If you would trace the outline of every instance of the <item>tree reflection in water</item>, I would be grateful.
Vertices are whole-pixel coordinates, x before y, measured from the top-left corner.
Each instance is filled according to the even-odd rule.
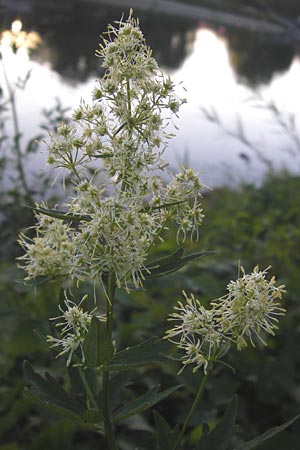
[[[32,9],[24,7],[20,15],[26,29],[33,29],[41,34],[44,44],[37,49],[34,56],[36,60],[50,62],[53,69],[61,75],[70,79],[83,81],[95,73],[99,74],[99,60],[95,59],[94,52],[98,42],[98,36],[104,31],[107,24],[122,16],[124,8],[93,4],[89,5],[83,2],[73,2],[69,0],[52,0],[51,2],[45,1],[32,1]],[[261,33],[254,32],[237,29],[222,28],[215,26],[215,31],[221,30],[228,40],[232,63],[237,73],[253,85],[257,83],[270,81],[274,72],[283,71],[288,69],[297,50],[297,46],[290,42],[281,42]],[[199,24],[198,20],[180,18],[165,14],[155,14],[155,11],[140,11],[136,8],[135,15],[139,17],[149,46],[153,49],[154,55],[160,65],[168,69],[176,69],[180,67],[190,51]],[[19,12],[11,6],[2,17],[2,28],[8,28]],[[246,3],[253,6],[264,7],[264,2],[251,0]],[[232,4],[237,6],[241,3],[236,0],[231,0]],[[189,0],[190,5],[195,2]],[[300,5],[297,10],[300,14]],[[204,0],[201,4],[206,5]]]

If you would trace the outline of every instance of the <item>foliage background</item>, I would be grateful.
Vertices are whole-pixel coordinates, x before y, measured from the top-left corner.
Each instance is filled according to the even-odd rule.
[[[206,215],[199,244],[188,244],[186,251],[211,250],[215,253],[191,264],[175,274],[148,283],[146,290],[129,295],[119,293],[117,316],[118,337],[123,347],[137,343],[148,337],[162,335],[167,326],[166,318],[183,290],[195,293],[204,303],[223,294],[227,283],[236,277],[239,261],[248,270],[258,263],[262,269],[272,264],[272,270],[287,287],[286,304],[287,316],[281,320],[279,334],[270,340],[267,348],[259,345],[240,353],[231,351],[226,360],[237,369],[235,376],[226,368],[219,368],[209,383],[203,402],[192,420],[195,430],[190,437],[192,443],[201,432],[201,422],[215,425],[235,391],[240,396],[237,436],[232,445],[251,438],[271,427],[282,423],[299,413],[300,404],[300,325],[299,283],[300,213],[298,197],[300,178],[286,173],[268,175],[262,186],[244,185],[236,189],[221,187],[207,193],[203,201]],[[0,291],[0,332],[1,338],[0,371],[1,398],[0,413],[0,450],[12,450],[59,449],[63,446],[67,449],[99,448],[98,436],[79,425],[58,417],[35,405],[24,396],[23,359],[28,359],[43,372],[47,369],[63,383],[69,383],[62,376],[64,366],[49,349],[43,338],[49,331],[49,318],[57,315],[58,296],[54,285],[42,286],[34,290],[15,281],[22,277],[13,258],[8,256],[1,266]],[[179,383],[186,384],[184,388],[156,408],[172,423],[181,422],[200,381],[200,376],[186,369],[180,377]],[[176,363],[165,363],[159,367],[152,367],[135,375],[138,391],[160,382],[164,387],[178,383]],[[142,417],[129,421],[121,428],[125,448],[133,448],[132,439],[145,443],[151,440],[152,417],[145,413]],[[166,239],[155,251],[159,256],[173,251],[177,244],[171,229]],[[11,255],[19,254],[16,245],[17,228],[11,237],[10,244]],[[290,443],[299,439],[299,430],[287,432]],[[22,215],[25,208],[20,206],[17,214]],[[1,248],[5,242],[2,236]],[[132,428],[138,429],[133,435]]]

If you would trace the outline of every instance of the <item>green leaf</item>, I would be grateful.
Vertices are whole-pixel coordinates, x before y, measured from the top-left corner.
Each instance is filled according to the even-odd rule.
[[[36,287],[40,286],[49,282],[58,283],[58,282],[62,282],[65,276],[66,275],[59,275],[50,277],[45,275],[41,275],[39,276],[38,276],[33,279],[28,280],[20,279],[15,279],[16,283],[31,287]]]
[[[99,159],[106,158],[111,158],[113,155],[113,153],[103,153],[101,154],[93,155],[93,158],[101,158]]]
[[[92,220],[90,216],[88,215],[70,214],[60,210],[52,209],[48,209],[41,207],[36,207],[28,206],[28,207],[37,212],[48,216],[67,221],[74,222],[86,221],[90,221]]]
[[[79,398],[84,402],[86,401],[87,397],[86,389],[84,385],[79,371],[81,367],[75,367],[70,365],[67,369],[71,386],[71,390],[73,394]],[[89,368],[84,368],[84,375],[92,393],[95,398],[97,397],[97,379],[96,370]]]
[[[189,199],[188,197],[187,199],[175,201],[159,205],[155,206],[147,206],[143,208],[142,208],[141,212],[150,212],[153,210],[157,210],[170,208],[177,205],[187,202]]]
[[[104,418],[100,411],[96,409],[89,409],[85,411],[83,415],[83,421],[87,423],[94,424],[99,424],[103,422],[104,420]]]
[[[191,254],[183,257],[183,249],[180,247],[176,252],[166,257],[150,263],[146,265],[144,270],[142,270],[142,274],[145,279],[161,276],[174,272],[185,266],[185,265],[193,260],[206,256],[214,252],[206,251],[198,253]]]
[[[135,368],[142,367],[149,364],[165,361],[167,357],[163,354],[168,351],[168,350],[171,345],[168,341],[162,339],[158,340],[154,337],[153,337],[133,347],[131,347],[116,353],[109,363],[107,364],[107,368],[110,370],[124,371],[131,370]]]
[[[112,358],[114,354],[114,347],[111,339],[108,335],[105,326],[97,317],[93,316],[88,332],[83,343],[83,353],[85,357],[85,364],[89,367],[98,367],[109,362]]]
[[[254,449],[261,450],[300,450],[299,434],[293,433],[288,431],[284,431],[266,440]]]
[[[40,286],[46,283],[51,280],[48,276],[39,276],[34,279],[30,280],[25,280],[27,281],[22,280],[22,283],[26,285],[27,286],[33,287]]]
[[[149,268],[151,271],[151,268],[158,268],[158,267],[166,265],[178,260],[178,259],[182,258],[183,254],[183,247],[179,247],[177,250],[169,255],[166,256],[158,259],[159,260],[152,261],[145,267]]]
[[[59,383],[50,375],[46,373],[44,378],[36,372],[28,361],[24,361],[23,368],[25,377],[32,386],[30,393],[32,394],[33,399],[38,400],[47,406],[48,406],[60,413],[69,417],[80,419],[84,412],[85,408],[77,399],[65,391]]]
[[[224,415],[222,419],[212,431],[207,435],[202,436],[200,440],[194,448],[194,450],[226,450],[230,442],[234,429],[236,419],[238,404],[238,399],[235,395],[233,399],[227,408]]]
[[[167,422],[157,411],[153,411],[154,418],[155,422],[156,436],[157,450],[172,450],[179,434],[179,428],[180,427],[176,426],[173,431]]]
[[[181,385],[176,386],[168,389],[160,393],[158,391],[160,386],[158,385],[153,388],[141,396],[127,404],[115,412],[112,417],[114,422],[117,422],[137,414],[142,412],[151,407],[163,399],[167,397],[183,386]]]
[[[254,439],[248,442],[243,444],[236,449],[234,450],[253,450],[251,449],[264,450],[265,447],[266,448],[264,444],[268,445],[267,441],[280,433],[284,432],[288,427],[300,419],[300,414],[299,414],[285,423],[279,426],[275,427],[271,429]],[[278,450],[275,447],[274,450]]]
[[[67,409],[49,402],[47,402],[43,399],[32,389],[25,387],[24,390],[24,397],[39,406],[41,406],[51,411],[56,415],[60,415],[73,420],[75,419],[81,421],[81,417],[68,410]]]
[[[132,375],[129,371],[124,373],[123,371],[116,374],[111,378],[109,386],[110,390],[109,401],[109,408],[111,412],[113,411],[120,405],[121,401],[121,397],[125,387],[131,384],[131,379]]]
[[[40,141],[43,139],[44,135],[40,134],[29,140],[26,146],[26,153],[32,153],[36,152],[37,149],[39,145],[39,141]]]
[[[19,446],[16,445],[18,444],[12,443],[10,444],[8,444],[0,445],[0,450],[19,450]]]

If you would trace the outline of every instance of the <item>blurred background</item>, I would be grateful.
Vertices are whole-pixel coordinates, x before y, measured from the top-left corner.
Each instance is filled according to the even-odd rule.
[[[297,19],[298,10],[297,1],[290,0],[285,2],[275,1],[183,1],[167,2],[146,0],[142,2],[91,0],[82,1],[66,0],[62,1],[2,0],[2,29],[10,29],[14,20],[19,19],[25,32],[36,31],[41,40],[28,61],[23,51],[13,55],[4,55],[6,68],[11,78],[20,77],[31,71],[26,88],[19,94],[18,107],[24,140],[28,139],[38,132],[42,108],[54,106],[57,98],[61,101],[63,107],[75,107],[82,98],[89,98],[95,79],[101,75],[99,59],[94,56],[101,35],[108,23],[128,13],[130,5],[134,8],[148,43],[162,69],[185,87],[188,103],[180,113],[179,131],[170,146],[169,160],[188,158],[191,165],[202,171],[205,182],[211,185],[223,183],[225,178],[235,182],[243,178],[252,181],[260,180],[267,167],[255,155],[247,143],[243,143],[234,136],[243,134],[277,168],[299,169],[299,153],[296,164],[294,159],[295,144],[287,134],[282,121],[292,128],[291,117],[298,114],[299,96],[297,89],[300,70],[298,52],[300,35]],[[218,114],[219,123],[208,123],[206,111],[217,120],[213,112]],[[40,159],[34,166],[40,165]]]
[[[102,76],[100,61],[95,55],[100,35],[106,30],[107,24],[126,16],[132,6],[154,56],[165,73],[171,76],[177,86],[178,94],[188,99],[175,123],[178,128],[165,157],[176,170],[183,164],[199,169],[204,183],[215,188],[204,196],[205,221],[198,246],[189,244],[187,250],[216,250],[215,256],[204,259],[172,276],[172,283],[163,279],[129,298],[119,292],[120,341],[127,346],[149,336],[164,334],[166,318],[182,289],[193,292],[205,302],[224,293],[228,281],[236,277],[239,260],[248,270],[258,263],[264,268],[272,264],[272,270],[287,287],[287,316],[280,328],[280,336],[270,340],[268,350],[259,346],[244,353],[228,356],[232,365],[240,369],[235,377],[223,370],[219,372],[205,399],[205,408],[196,414],[193,422],[200,434],[202,421],[214,425],[235,390],[240,394],[239,434],[232,446],[288,419],[300,411],[299,303],[300,229],[299,189],[300,149],[299,121],[300,105],[300,5],[298,0],[79,0],[0,0],[1,59],[0,64],[0,294],[0,332],[2,344],[0,354],[0,450],[67,449],[96,449],[98,437],[82,426],[57,418],[34,405],[23,394],[24,383],[21,366],[25,358],[57,375],[64,382],[61,361],[55,361],[45,342],[33,330],[44,336],[49,328],[48,317],[57,315],[57,302],[50,287],[42,286],[35,290],[18,282],[22,277],[14,259],[21,254],[17,241],[18,233],[34,223],[33,213],[26,206],[46,197],[53,205],[63,198],[63,193],[52,187],[51,169],[45,169],[45,138],[62,120],[66,120],[83,97],[88,102],[96,79]],[[160,412],[169,411],[169,421],[180,422],[198,382],[187,369],[181,376],[189,391],[162,405]],[[138,421],[124,425],[122,450],[136,445],[128,430],[132,427],[140,429],[134,439],[151,444],[152,417],[141,417]],[[142,384],[149,385],[159,378],[162,383],[175,383],[177,368],[167,366],[145,372]],[[166,242],[156,249],[157,253],[166,254],[175,249],[176,243],[171,229]],[[285,437],[285,450],[299,441],[299,430],[289,430]],[[197,436],[190,435],[191,445]]]

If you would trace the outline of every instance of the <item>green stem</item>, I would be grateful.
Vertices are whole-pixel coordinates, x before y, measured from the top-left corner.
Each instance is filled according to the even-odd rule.
[[[107,296],[108,294],[107,307],[107,319],[106,326],[107,332],[110,338],[112,335],[112,326],[113,312],[115,295],[116,287],[116,279],[115,272],[111,272],[109,276],[108,283],[108,289]]]
[[[83,384],[85,388],[88,398],[89,399],[91,404],[95,409],[99,409],[98,406],[98,405],[92,392],[89,385],[84,372],[81,366],[78,366],[79,373]]]
[[[130,82],[128,77],[126,80],[127,102],[127,106],[128,118],[128,122],[130,125],[130,129],[131,127],[132,112],[131,107],[131,95]]]
[[[104,369],[103,374],[103,405],[104,427],[105,435],[109,449],[112,450],[118,450],[118,446],[115,437],[112,422],[110,417],[109,402],[109,370]],[[108,285],[108,292],[106,319],[106,329],[108,334],[111,339],[112,336],[112,327],[113,311],[115,295],[116,285],[116,280],[115,273],[113,272],[109,274]]]
[[[127,106],[127,121],[125,121],[125,123],[124,127],[126,126],[127,131],[130,137],[131,138],[133,130],[132,127],[132,117],[131,98],[131,94],[130,81],[128,77],[126,79],[126,86]],[[130,160],[127,156],[127,160],[125,161],[124,168],[124,173],[126,173],[127,166],[129,169],[130,167]],[[124,177],[121,184],[121,191],[124,192],[126,188],[126,180]],[[120,129],[116,131],[118,131],[121,129],[119,128]],[[134,155],[131,156],[134,157]]]
[[[198,405],[201,398],[208,379],[211,369],[212,368],[208,367],[207,371],[203,378],[200,386],[198,391],[185,422],[172,450],[177,450],[185,433],[186,429],[193,414],[195,410]]]
[[[81,179],[79,174],[75,166],[75,162],[72,168],[72,169],[75,175],[78,180],[79,184],[81,181]]]

